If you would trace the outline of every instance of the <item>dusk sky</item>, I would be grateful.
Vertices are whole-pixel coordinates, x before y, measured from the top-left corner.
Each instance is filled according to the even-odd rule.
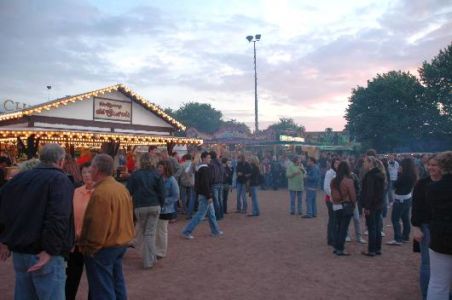
[[[247,35],[262,34],[262,39],[257,44],[257,63],[260,130],[282,117],[292,118],[309,131],[324,130],[327,126],[341,131],[346,123],[343,117],[352,89],[381,73],[396,70],[411,71],[414,75],[424,60],[430,60],[452,41],[452,2],[448,0],[413,0],[343,1],[329,0],[307,1],[268,0],[256,1],[237,0],[149,1],[133,0],[125,1],[103,0],[96,1],[72,0],[0,0],[0,100],[11,99],[29,104],[37,104],[55,98],[89,91],[122,82],[150,101],[164,107],[179,108],[181,104],[191,101],[207,103],[222,111],[225,120],[233,119],[244,122],[254,130],[254,82],[253,47],[246,39]],[[47,84],[53,86],[49,96]]]

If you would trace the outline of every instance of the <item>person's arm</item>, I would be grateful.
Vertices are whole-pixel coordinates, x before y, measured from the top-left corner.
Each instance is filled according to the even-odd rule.
[[[177,181],[174,177],[171,177],[171,191],[170,193],[171,203],[175,203],[178,201],[180,194],[180,190]]]
[[[162,177],[157,175],[155,175],[155,183],[154,188],[157,195],[159,204],[162,207],[164,205],[165,201],[165,185]]]
[[[350,200],[355,203],[356,203],[356,191],[354,185],[353,179],[352,179],[348,182],[347,186],[348,188],[349,197],[350,195]]]
[[[328,171],[327,172],[325,176],[324,185],[324,187],[323,188],[325,193],[329,196],[331,196],[331,187],[330,185],[333,178],[333,173]]]

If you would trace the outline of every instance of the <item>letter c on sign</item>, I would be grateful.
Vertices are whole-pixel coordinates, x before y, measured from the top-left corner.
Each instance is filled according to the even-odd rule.
[[[11,100],[7,99],[9,100],[5,100],[3,104],[4,110],[6,112],[14,111],[14,109],[15,103]]]

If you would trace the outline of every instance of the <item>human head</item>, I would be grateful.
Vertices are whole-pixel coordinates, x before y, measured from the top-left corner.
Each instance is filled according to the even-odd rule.
[[[339,167],[340,160],[337,158],[333,158],[331,162],[331,169],[334,169],[332,170],[337,171],[338,165]]]
[[[143,169],[151,169],[155,168],[155,161],[154,156],[153,156],[149,153],[144,153],[140,158],[140,168]]]
[[[377,158],[373,156],[367,156],[364,158],[363,165],[364,169],[367,171],[368,171],[374,168],[378,167],[377,162]]]
[[[308,160],[308,165],[311,166],[316,164],[316,159],[313,157],[309,157]]]
[[[294,155],[291,160],[295,165],[298,165],[300,161],[300,158],[296,155]]]
[[[414,160],[411,158],[404,158],[400,163],[401,172],[406,175],[413,176],[411,177],[416,177],[416,166]]]
[[[214,151],[210,151],[209,153],[212,160],[218,159],[217,158],[217,153]]]
[[[211,159],[210,154],[206,151],[205,151],[201,153],[201,159],[203,163],[208,164],[210,163]]]
[[[446,174],[452,174],[452,151],[446,151],[438,154],[436,157],[437,160],[440,168],[443,175]]]
[[[83,182],[84,184],[89,186],[93,184],[93,181],[91,173],[91,168],[90,170],[91,165],[88,161],[80,166],[80,170],[82,177]]]
[[[157,168],[160,175],[168,178],[169,177],[173,175],[172,169],[169,163],[170,162],[165,160],[163,161],[158,162]]]
[[[40,154],[40,161],[45,164],[55,165],[57,167],[61,169],[63,168],[66,153],[65,151],[60,145],[52,143],[53,144],[47,144],[41,149]]]
[[[239,161],[244,162],[246,159],[244,154],[240,154],[239,157]]]
[[[442,171],[439,165],[438,161],[436,157],[438,155],[433,155],[428,158],[428,163],[427,168],[431,178],[434,179],[439,179],[442,175]]]
[[[250,163],[254,165],[259,167],[259,158],[257,156],[253,155],[252,157],[251,155],[250,162]]]
[[[93,159],[91,163],[91,174],[93,181],[97,182],[105,177],[112,176],[113,172],[113,167],[114,163],[112,157],[106,154],[97,154]]]
[[[375,157],[377,156],[377,153],[375,149],[368,149],[366,152],[366,156],[370,156]]]
[[[228,158],[224,157],[223,157],[221,161],[222,161],[222,164],[227,164],[228,160]]]

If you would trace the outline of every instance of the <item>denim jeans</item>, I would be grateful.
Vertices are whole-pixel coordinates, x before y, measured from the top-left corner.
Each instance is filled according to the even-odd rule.
[[[332,202],[328,201],[325,201],[328,211],[328,216],[327,235],[327,243],[328,245],[333,246],[335,245],[335,231],[336,225],[335,220],[335,216],[334,212],[332,208]]]
[[[307,211],[307,215],[314,217],[318,216],[317,215],[317,209],[316,198],[317,192],[316,194],[316,189],[307,188],[306,191],[306,195]]]
[[[355,206],[353,217],[352,215],[356,239],[358,242],[362,237],[361,230],[361,226],[360,222],[361,222],[360,218],[358,205]],[[351,236],[349,234],[349,231],[347,231],[347,236]]]
[[[195,198],[194,191],[194,187],[190,187],[184,186],[181,185],[180,194],[180,196],[182,204],[182,211],[185,213],[189,216],[191,216],[193,212],[194,206],[194,196]]]
[[[237,182],[237,211],[246,213],[247,209],[246,189],[246,184]]]
[[[224,219],[223,218],[223,184],[214,184],[212,187],[213,201],[216,218],[218,220]]]
[[[431,269],[430,277],[427,294],[427,300],[452,299],[451,295],[452,281],[452,255],[440,253],[429,249],[430,265],[430,271]]]
[[[429,255],[430,233],[429,224],[421,224],[421,228],[423,235],[423,237],[420,243],[421,258],[420,273],[420,285],[422,296],[424,300],[427,298],[427,293],[430,275],[430,262]]]
[[[220,231],[218,224],[216,220],[214,208],[212,203],[209,203],[207,198],[203,195],[198,195],[199,207],[197,212],[183,230],[182,233],[185,235],[191,234],[197,226],[207,214],[208,220],[212,234],[217,235]]]
[[[335,249],[340,252],[344,251],[344,246],[347,233],[347,230],[352,216],[348,216],[344,214],[344,209],[341,209],[334,211],[336,228],[335,235]]]
[[[381,236],[382,226],[382,222],[381,218],[382,210],[378,209],[379,210],[371,210],[369,214],[370,215],[366,215],[366,224],[368,228],[368,252],[374,254],[381,251],[382,238]]]
[[[252,202],[252,215],[257,216],[261,215],[260,214],[260,211],[257,194],[257,186],[251,186],[250,189],[251,196]]]
[[[65,300],[65,287],[66,277],[65,268],[66,268],[64,260],[62,256],[52,256],[49,262],[39,270],[32,272],[27,272],[28,269],[35,264],[38,260],[36,255],[13,252],[13,264],[16,275],[15,294],[15,299],[18,300],[39,299],[55,300]]]
[[[302,214],[302,196],[303,192],[301,191],[289,191],[290,197],[290,214],[295,214],[295,198],[297,198],[297,214]]]
[[[227,214],[228,206],[227,204],[228,200],[230,185],[228,184],[223,184],[223,214]]]
[[[127,294],[125,282],[123,274],[122,264],[122,260],[127,248],[125,247],[113,247],[111,248],[104,248],[95,253],[93,256],[85,256],[86,271],[89,287],[90,296],[94,299],[108,300],[111,299],[127,299]]]
[[[143,268],[149,268],[153,266],[157,261],[156,254],[156,247],[155,243],[157,231],[157,225],[159,218],[160,210],[160,206],[150,206],[148,207],[141,207],[134,210],[137,220],[137,246],[142,248],[143,264]]]
[[[394,234],[394,238],[397,242],[401,242],[404,240],[408,242],[411,228],[410,221],[410,216],[411,198],[403,201],[395,200],[394,201],[391,219],[393,224]],[[401,218],[403,225],[403,233],[402,231],[400,223]]]

